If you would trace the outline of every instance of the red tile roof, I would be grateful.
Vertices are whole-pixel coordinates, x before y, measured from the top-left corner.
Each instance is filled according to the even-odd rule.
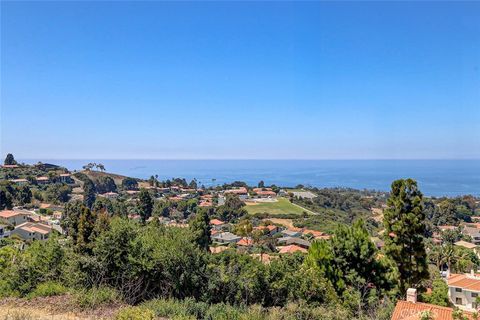
[[[448,286],[450,286],[454,287],[461,288],[471,291],[480,292],[480,277],[476,276],[473,276],[465,274],[452,274],[448,279]]]
[[[307,251],[306,249],[296,245],[289,245],[287,246],[282,247],[279,249],[279,253],[282,254],[298,252],[301,252],[306,253]]]
[[[28,213],[18,211],[8,210],[2,210],[4,211],[0,211],[0,218],[4,218],[5,219],[21,215],[28,215]]]
[[[252,239],[243,237],[240,241],[237,242],[237,245],[242,246],[249,246],[253,244],[253,240]]]
[[[398,301],[396,305],[392,315],[391,320],[420,320],[421,318],[422,312],[429,311],[432,315],[434,320],[452,320],[452,314],[453,310],[452,308],[437,306],[437,305],[422,303],[416,303],[404,301]],[[473,319],[472,314],[468,312],[463,312],[469,319]]]
[[[218,219],[212,219],[211,221],[210,219],[210,224],[217,225],[217,226],[220,225],[224,224],[224,222]]]

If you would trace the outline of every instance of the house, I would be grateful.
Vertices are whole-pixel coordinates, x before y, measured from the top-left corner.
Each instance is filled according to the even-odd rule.
[[[214,230],[221,230],[225,224],[226,223],[218,219],[211,219],[210,222],[210,224]]]
[[[248,198],[248,190],[244,187],[240,187],[238,188],[226,190],[224,192],[225,196],[227,194],[233,194],[238,195],[240,199],[244,200]]]
[[[17,165],[2,165],[1,167],[5,169],[14,169],[20,167]]]
[[[295,229],[286,229],[281,231],[282,235],[283,235],[287,237],[300,237],[302,233],[301,234],[301,230]]]
[[[17,234],[22,238],[26,240],[47,240],[52,231],[51,227],[45,224],[41,223],[26,222],[16,227],[11,233],[11,235]]]
[[[13,183],[20,186],[27,185],[29,183],[27,179],[23,179],[23,178],[21,179],[15,179],[9,180]]]
[[[280,244],[291,245],[295,245],[308,249],[310,246],[311,245],[309,241],[296,237],[290,237],[286,236],[288,237],[283,237],[278,239],[278,243]]]
[[[244,237],[240,239],[241,240],[237,242],[238,247],[239,246],[251,246],[253,244],[253,240],[251,238],[247,237]]]
[[[241,240],[241,237],[238,236],[229,232],[221,232],[223,233],[218,233],[212,236],[212,240],[216,242],[223,243],[236,243]]]
[[[267,226],[259,226],[254,228],[254,230],[259,230],[263,231],[268,234],[271,235],[273,235],[279,232],[279,227],[278,227],[274,225],[269,225]]]
[[[426,319],[425,315],[430,315],[429,319],[438,320],[453,320],[453,313],[454,309],[447,307],[443,307],[431,304],[417,302],[417,296],[416,289],[411,288],[407,290],[407,301],[398,301],[392,314],[391,320],[417,320]],[[463,313],[467,318],[469,320],[473,320],[473,314],[468,312]]]
[[[462,231],[463,234],[471,237],[473,243],[477,245],[479,245],[480,243],[480,229],[475,226],[469,225],[468,225],[464,227]]]
[[[59,181],[63,183],[70,184],[68,183],[73,183],[73,179],[72,179],[70,174],[66,173],[62,174],[60,174],[58,178]]]
[[[106,192],[108,193],[99,194],[100,197],[103,197],[109,199],[114,199],[118,197],[119,195],[118,193],[114,192]]]
[[[28,221],[28,217],[31,215],[27,212],[10,210],[4,210],[0,211],[0,221],[2,221],[5,223],[15,226],[19,225]]]
[[[480,276],[475,274],[472,269],[471,274],[452,274],[447,277],[447,281],[449,290],[448,294],[451,302],[460,309],[470,311],[476,310],[478,306],[476,300],[480,293]]]
[[[277,194],[270,188],[254,188],[253,191],[259,198],[273,198],[277,196]]]
[[[306,253],[307,251],[307,249],[301,247],[296,245],[287,245],[289,246],[280,247],[276,248],[278,249],[280,254],[285,254],[299,252]]]
[[[478,257],[477,246],[478,245],[473,244],[473,243],[461,240],[456,242],[455,241],[454,245],[465,248],[472,250]]]
[[[40,176],[42,177],[37,177],[36,180],[37,184],[48,184],[49,182],[49,178],[45,176]]]

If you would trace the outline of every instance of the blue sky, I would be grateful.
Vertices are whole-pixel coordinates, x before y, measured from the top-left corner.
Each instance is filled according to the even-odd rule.
[[[480,158],[480,2],[329,2],[323,3],[253,2],[1,2],[1,155],[11,152],[18,158],[48,158],[241,159],[423,159]]]

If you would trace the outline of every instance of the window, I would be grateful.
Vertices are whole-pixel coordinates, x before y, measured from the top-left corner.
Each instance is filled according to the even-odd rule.
[[[462,289],[460,288],[455,288],[455,291],[458,292],[462,292]]]
[[[476,298],[478,295],[478,293],[473,293],[472,291],[471,296],[471,297]]]
[[[462,305],[462,298],[456,298],[456,300],[455,304],[460,305]]]

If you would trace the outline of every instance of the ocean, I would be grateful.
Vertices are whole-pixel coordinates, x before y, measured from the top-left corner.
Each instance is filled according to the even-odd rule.
[[[137,178],[147,178],[155,174],[161,179],[180,177],[189,180],[196,178],[200,184],[208,186],[237,181],[243,181],[251,185],[256,185],[262,179],[266,185],[274,184],[284,187],[294,187],[300,184],[307,186],[324,187],[348,187],[358,189],[368,189],[388,191],[393,180],[400,178],[412,178],[418,181],[421,191],[428,196],[452,196],[468,194],[480,196],[480,160],[90,160],[71,160],[25,159],[25,163],[35,163],[39,161],[61,165],[66,167],[70,170],[80,170],[84,164],[91,162],[102,163],[108,172],[116,173]]]

